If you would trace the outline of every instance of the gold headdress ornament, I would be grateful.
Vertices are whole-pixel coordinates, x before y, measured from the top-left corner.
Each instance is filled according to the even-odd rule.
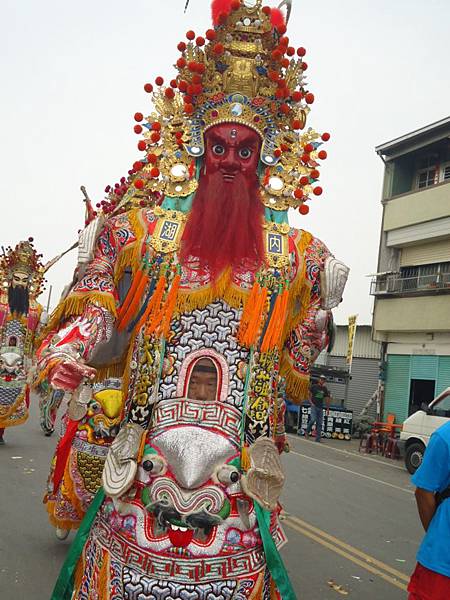
[[[43,290],[45,268],[41,261],[42,255],[37,253],[33,245],[33,238],[29,238],[28,240],[19,242],[13,250],[10,246],[5,251],[3,248],[3,254],[0,258],[0,274],[4,286],[8,286],[13,272],[20,272],[28,274],[29,278],[29,283],[30,297],[35,298],[41,294]]]
[[[321,195],[322,188],[317,186],[319,159],[326,159],[327,153],[318,147],[329,138],[329,134],[320,135],[311,129],[305,130],[307,116],[315,97],[306,85],[305,72],[308,66],[304,60],[305,49],[292,47],[286,34],[286,20],[280,8],[284,7],[289,18],[291,1],[284,0],[278,9],[262,5],[262,0],[215,0],[211,3],[214,29],[209,29],[203,38],[188,30],[187,41],[177,44],[181,55],[176,61],[177,75],[166,87],[162,76],[155,79],[156,89],[148,82],[143,88],[153,95],[154,113],[145,119],[142,113],[135,113],[135,133],[144,135],[137,148],[145,154],[145,158],[133,164],[132,183],[127,195],[160,193],[166,196],[187,197],[197,188],[197,161],[204,153],[204,132],[215,125],[228,122],[240,123],[254,129],[262,137],[261,160],[262,197],[265,205],[275,210],[284,210],[290,207],[298,208],[303,215],[309,212],[305,202],[310,194]]]

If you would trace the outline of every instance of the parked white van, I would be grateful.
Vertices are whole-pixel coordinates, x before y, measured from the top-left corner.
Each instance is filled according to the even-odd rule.
[[[404,457],[406,468],[412,475],[421,464],[425,450],[431,435],[434,431],[450,419],[450,386],[442,392],[428,405],[424,404],[421,409],[410,416],[404,421],[398,444],[400,455]]]

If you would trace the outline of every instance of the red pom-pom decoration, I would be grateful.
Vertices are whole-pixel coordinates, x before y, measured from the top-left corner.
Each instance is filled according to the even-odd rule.
[[[281,10],[277,8],[272,8],[270,16],[272,27],[276,29],[280,33],[285,33],[286,29],[285,21],[284,16]]]
[[[302,47],[299,47],[297,50],[297,54],[300,58],[301,57],[305,56],[306,52],[306,49]]]
[[[184,52],[186,50],[186,46],[187,47],[185,42],[181,41],[177,46],[177,48],[180,52]]]
[[[153,91],[153,85],[150,83],[146,83],[144,86],[144,88],[145,92],[150,93]]]
[[[320,177],[320,173],[317,169],[313,169],[310,174],[311,178],[316,179],[318,179]]]
[[[187,104],[184,105],[184,112],[187,114],[192,114],[194,110],[194,108],[192,104],[187,103]]]
[[[224,48],[223,44],[219,43],[216,43],[213,48],[214,53],[218,55],[219,55],[223,54],[224,50]]]
[[[138,134],[142,133],[143,129],[142,126],[137,124],[137,125],[134,126],[134,131],[137,135]]]
[[[157,121],[156,121],[152,123],[152,127],[151,125],[153,131],[160,131],[161,129],[161,124]]]
[[[292,100],[295,102],[300,102],[303,97],[303,94],[299,91],[294,91],[292,94]]]
[[[298,188],[294,190],[294,196],[295,198],[300,199],[302,198],[304,194],[303,195],[303,190],[302,190],[299,188]]]
[[[202,77],[198,74],[194,74],[192,78],[192,83],[195,84],[200,84],[202,81]]]
[[[231,4],[231,8],[234,12],[235,11],[239,9],[241,5],[241,1],[239,0],[232,0]]]
[[[225,18],[230,14],[232,7],[232,0],[213,0],[211,7],[212,13],[212,20],[214,25],[220,24],[223,20]]]
[[[302,70],[305,71],[308,69],[308,65],[307,63],[302,61],[300,65]]]
[[[176,63],[177,67],[181,69],[185,67],[186,65],[186,59],[183,57],[179,57],[181,58],[178,58]]]
[[[302,176],[300,179],[300,184],[303,186],[305,186],[309,184],[309,177],[307,176]]]
[[[294,119],[292,122],[292,127],[294,130],[301,129],[301,125],[302,125],[301,121],[297,119]]]
[[[172,99],[175,97],[175,93],[173,89],[170,87],[168,88],[166,88],[165,92],[164,92],[167,99]]]
[[[293,47],[288,47],[286,51],[286,54],[291,57],[295,55],[295,48]]]
[[[281,61],[281,63],[282,67],[287,68],[289,67],[290,62],[288,58],[283,58]]]
[[[186,92],[187,90],[188,85],[186,81],[182,80],[178,82],[178,87],[181,92]]]
[[[140,161],[135,161],[133,164],[133,169],[137,172],[141,170],[143,166],[143,163]]]
[[[155,132],[151,134],[150,138],[153,143],[157,143],[160,139],[161,137],[159,133],[157,132]]]
[[[323,191],[322,187],[318,186],[313,189],[313,193],[317,196],[321,195]]]
[[[178,87],[177,81],[176,79],[172,79],[170,82],[170,86],[175,89]]]
[[[198,36],[196,40],[196,44],[199,48],[200,47],[204,46],[205,42],[205,38],[201,37],[203,36]]]
[[[146,142],[144,140],[140,140],[138,143],[137,148],[138,146],[138,150],[143,151],[145,151],[147,146]]]
[[[325,150],[321,150],[320,152],[319,150],[318,157],[319,159],[324,160],[327,158],[327,152]]]
[[[314,94],[313,94],[310,92],[308,92],[305,96],[305,100],[307,104],[311,104],[313,103],[315,98],[314,99]]]
[[[307,215],[309,212],[309,206],[305,205],[307,204],[302,204],[299,208],[299,210],[300,214],[305,215]]]
[[[137,179],[134,183],[135,188],[142,190],[144,187],[144,181],[141,179]]]
[[[278,149],[275,149],[274,153],[275,157],[279,158],[280,157],[282,153],[281,149],[277,148]]]
[[[286,115],[287,114],[290,112],[290,108],[287,104],[283,103],[280,107],[281,112]]]
[[[304,151],[308,153],[310,153],[314,150],[314,146],[310,143],[309,143],[304,146]]]
[[[306,153],[301,156],[301,161],[305,163],[305,164],[309,162],[310,160],[310,155]]]
[[[195,32],[191,30],[188,30],[186,34],[186,38],[191,41],[195,39]]]
[[[157,156],[155,154],[151,153],[147,155],[147,160],[149,164],[155,164],[157,160]]]
[[[158,168],[157,167],[153,167],[150,172],[151,177],[154,178],[158,178],[160,174],[160,172]]]
[[[159,76],[157,77],[156,77],[155,81],[156,85],[161,86],[163,85],[164,81],[163,77]]]
[[[212,29],[208,29],[205,34],[206,38],[210,41],[213,41],[216,37],[216,32]]]
[[[327,141],[331,138],[330,134],[326,132],[322,134],[321,139],[326,142]]]
[[[136,112],[134,116],[135,121],[140,122],[144,119],[143,114],[139,112]]]
[[[280,61],[282,57],[282,52],[278,49],[276,49],[271,52],[271,56],[272,60],[276,61]]]

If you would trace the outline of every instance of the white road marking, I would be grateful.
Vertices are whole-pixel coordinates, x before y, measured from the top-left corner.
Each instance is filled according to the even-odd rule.
[[[414,490],[405,488],[365,475],[325,461],[291,450],[289,453],[316,462],[353,475],[393,488],[409,494],[414,494]]]
[[[317,444],[318,447],[325,450],[329,450],[349,456],[372,462],[405,472],[406,472],[405,467],[401,467],[397,465],[389,463],[383,460],[379,459],[359,453],[352,452],[344,449],[336,448],[325,443],[326,444]],[[293,434],[287,434],[287,436],[298,441],[303,442],[307,441],[300,436]]]

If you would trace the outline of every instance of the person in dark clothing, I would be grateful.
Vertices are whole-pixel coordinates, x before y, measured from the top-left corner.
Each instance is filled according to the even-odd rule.
[[[310,390],[311,413],[308,422],[306,430],[306,435],[309,435],[314,424],[316,425],[315,440],[317,442],[321,442],[321,438],[323,419],[323,406],[325,401],[327,412],[328,412],[331,399],[330,393],[328,389],[325,385],[326,380],[325,376],[321,375],[316,383],[312,383]]]

